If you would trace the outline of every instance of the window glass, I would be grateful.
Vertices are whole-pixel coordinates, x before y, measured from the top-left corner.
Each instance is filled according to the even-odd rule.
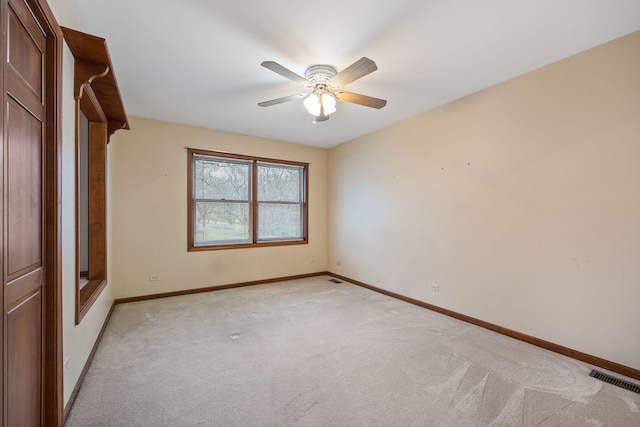
[[[259,210],[258,217],[259,221],[258,230],[258,240],[285,239],[298,239],[302,238],[301,206],[295,204],[285,204],[259,203]]]
[[[198,244],[217,242],[236,242],[249,241],[250,237],[249,232],[249,203],[213,202],[208,202],[196,201],[196,207],[195,230],[195,239]]]
[[[196,158],[195,163],[195,198],[200,199],[231,200],[249,200],[250,176],[249,162],[233,162],[225,160]]]
[[[282,202],[286,201],[299,203],[302,199],[302,167],[258,163],[258,201],[278,201]]]

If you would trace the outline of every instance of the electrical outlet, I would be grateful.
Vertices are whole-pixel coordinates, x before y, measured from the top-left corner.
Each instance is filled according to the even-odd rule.
[[[66,357],[63,364],[63,368],[64,372],[67,372],[69,370],[70,366],[70,357]]]
[[[439,285],[434,283],[430,283],[429,285],[429,289],[432,291],[439,292]]]
[[[310,264],[313,264],[311,265],[315,264],[316,260],[315,262],[315,259],[310,259]]]
[[[160,275],[151,275],[149,278],[150,281],[160,281]]]
[[[341,261],[339,260],[337,260],[336,263],[337,266],[341,266]]]

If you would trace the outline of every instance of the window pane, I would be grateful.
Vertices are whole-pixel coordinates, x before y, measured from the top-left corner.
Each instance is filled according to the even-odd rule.
[[[250,236],[250,228],[249,203],[209,202],[196,202],[195,207],[195,215],[194,240],[196,244],[207,243],[226,243],[251,241]]]
[[[235,200],[249,200],[250,176],[250,171],[249,162],[244,162],[226,161],[213,158],[208,159],[195,159],[194,184],[195,198],[200,199]]]
[[[259,163],[258,168],[258,194],[257,196],[259,201],[277,201],[302,202],[302,186],[303,168],[296,166],[289,166]]]
[[[295,204],[284,204],[260,203],[258,206],[258,240],[281,239],[302,239],[302,234],[301,205]]]

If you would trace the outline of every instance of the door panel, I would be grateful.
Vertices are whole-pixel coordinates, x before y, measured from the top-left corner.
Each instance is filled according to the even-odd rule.
[[[39,120],[44,122],[44,81],[43,77],[44,55],[46,47],[46,41],[39,27],[31,14],[21,0],[9,2],[13,7],[9,7],[7,13],[8,27],[7,38],[7,60],[5,69],[7,74],[7,92],[19,103]]]
[[[39,426],[43,424],[44,332],[44,243],[43,224],[45,209],[43,173],[45,130],[44,73],[46,38],[24,0],[0,0],[4,3],[6,30],[4,72],[3,116],[4,124],[2,154],[3,186],[3,230],[2,249],[4,270],[2,275],[4,339],[5,347],[3,351],[4,369],[3,389],[4,393],[4,424],[8,426]]]
[[[12,100],[8,104],[6,148],[6,193],[7,214],[6,219],[5,250],[7,254],[6,271],[8,281],[42,267],[42,190],[42,166],[41,162],[42,148],[42,123]]]
[[[35,21],[27,16],[24,16],[27,25],[31,24],[31,32],[24,26],[12,8],[10,9],[8,18],[9,38],[8,43],[7,62],[24,81],[30,88],[33,93],[37,98],[41,99],[43,90],[41,77],[43,65],[42,48],[44,45],[44,37],[37,28],[33,28]]]
[[[22,302],[7,312],[6,320],[7,326],[7,350],[8,377],[7,386],[9,391],[8,395],[7,416],[8,426],[35,426],[40,425],[41,392],[41,356],[42,352],[41,325],[42,301],[40,289],[29,296]]]
[[[7,283],[5,289],[5,307],[12,307],[22,299],[24,298],[25,294],[30,294],[36,291],[41,286],[44,279],[43,274],[43,269],[38,269],[28,274],[23,275],[13,281]]]

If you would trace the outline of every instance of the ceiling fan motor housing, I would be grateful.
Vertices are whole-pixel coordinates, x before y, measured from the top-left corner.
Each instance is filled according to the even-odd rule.
[[[307,68],[305,72],[305,76],[314,86],[318,84],[322,84],[327,85],[330,79],[337,74],[337,70],[332,66],[321,64],[313,65]]]

